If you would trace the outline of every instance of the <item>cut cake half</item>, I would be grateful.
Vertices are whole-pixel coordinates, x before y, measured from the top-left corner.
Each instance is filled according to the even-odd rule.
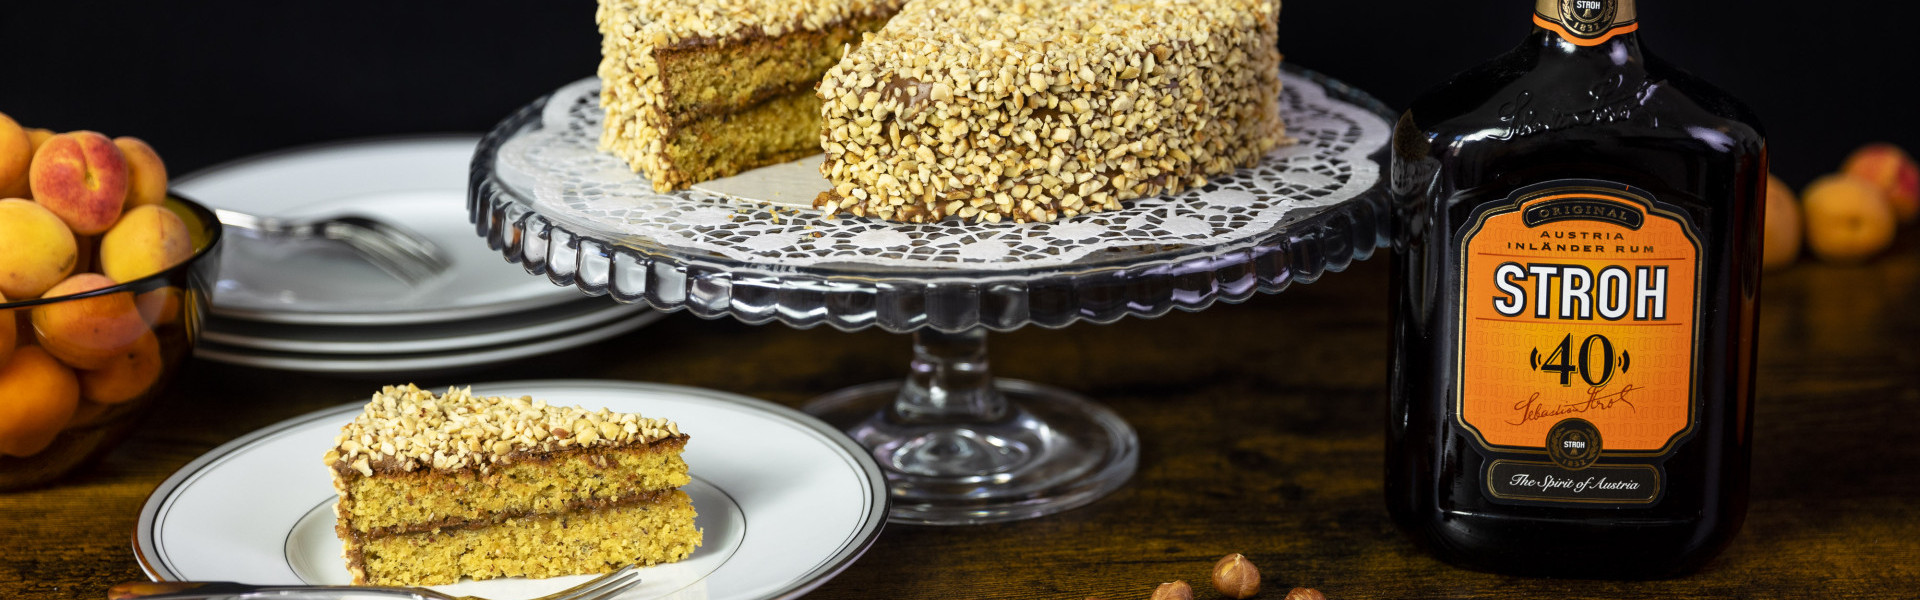
[[[812,91],[821,78],[864,33],[878,30],[905,0],[600,0],[595,18],[602,36],[601,103],[605,116],[600,145],[648,176],[657,191],[684,189],[691,184],[820,152],[820,103]]]

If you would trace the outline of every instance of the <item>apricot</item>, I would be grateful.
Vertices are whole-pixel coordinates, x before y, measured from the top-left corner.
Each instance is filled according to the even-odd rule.
[[[17,342],[18,329],[16,325],[16,319],[13,310],[0,310],[0,364],[6,363],[14,350]],[[4,294],[0,294],[0,305],[8,301]]]
[[[1802,238],[1802,219],[1799,203],[1791,188],[1776,176],[1769,174],[1767,180],[1765,219],[1763,242],[1763,266],[1769,270],[1792,264],[1799,254]]]
[[[1889,143],[1873,143],[1861,147],[1851,154],[1844,164],[1841,172],[1864,180],[1881,189],[1901,222],[1912,222],[1920,213],[1920,165],[1916,165],[1914,159],[1899,147]]]
[[[182,292],[180,288],[169,286],[142,293],[136,297],[137,308],[144,321],[153,326],[175,322],[181,315]]]
[[[128,194],[123,202],[126,209],[144,205],[158,205],[167,198],[168,177],[165,166],[158,154],[145,142],[137,138],[122,136],[112,141],[121,150],[126,159],[129,172]]]
[[[0,454],[16,456],[30,456],[46,448],[75,413],[79,400],[79,385],[75,374],[39,347],[28,346],[19,349],[5,365],[0,365],[0,406]]]
[[[34,299],[72,273],[79,259],[79,250],[75,237],[59,217],[38,203],[20,199],[0,199],[0,293],[15,300]]]
[[[26,128],[25,130],[29,138],[33,151],[36,152],[45,141],[56,135],[53,131],[42,128]]]
[[[111,140],[96,132],[80,131],[52,136],[34,154],[29,173],[32,193],[35,199],[61,218],[76,235],[94,235],[106,231],[121,215],[128,192],[129,175],[125,155]]]
[[[117,292],[99,296],[70,300],[37,306],[32,309],[31,319],[38,342],[50,353],[68,365],[80,369],[101,369],[151,331],[138,312],[131,292]],[[47,298],[81,293],[116,285],[111,279],[98,274],[82,273],[65,280],[47,291]]]
[[[80,371],[78,377],[81,388],[81,398],[103,404],[117,404],[140,397],[158,381],[163,368],[163,363],[158,340],[155,335],[148,333],[138,338],[134,344],[114,356],[102,368]]]
[[[193,253],[191,235],[185,223],[174,213],[161,206],[148,204],[131,207],[100,240],[98,260],[102,273],[115,281],[124,283],[164,271],[187,260]]]
[[[18,123],[4,113],[0,113],[0,197],[26,197],[29,193],[27,178],[32,156],[33,148],[29,134]]]
[[[1813,253],[1823,260],[1834,262],[1859,262],[1876,255],[1891,244],[1896,229],[1895,214],[1881,189],[1862,179],[1834,173],[1817,180],[1804,190],[1806,229],[1806,240]]]

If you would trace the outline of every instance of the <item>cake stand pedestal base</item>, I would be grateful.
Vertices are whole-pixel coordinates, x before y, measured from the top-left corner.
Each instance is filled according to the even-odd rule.
[[[1075,393],[1030,382],[993,378],[987,368],[984,329],[952,334],[923,330],[915,333],[913,372],[905,381],[878,382],[840,390],[811,401],[804,410],[843,430],[871,452],[888,476],[892,506],[889,520],[896,523],[951,525],[986,523],[1032,518],[1085,505],[1117,489],[1133,474],[1138,461],[1138,439],[1132,429],[1114,412]]]

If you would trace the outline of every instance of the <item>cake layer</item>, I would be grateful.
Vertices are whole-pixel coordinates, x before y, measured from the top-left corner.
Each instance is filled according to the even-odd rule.
[[[350,569],[365,573],[355,580],[374,585],[436,585],[456,582],[463,576],[477,580],[504,577],[540,578],[572,574],[608,572],[630,564],[651,565],[686,559],[702,542],[702,533],[695,526],[695,510],[687,493],[675,489],[653,502],[583,511],[509,519],[495,526],[451,529],[363,539],[348,556]]]
[[[657,191],[680,189],[701,180],[767,164],[792,152],[762,149],[756,136],[737,139],[708,133],[705,142],[716,146],[705,153],[727,157],[727,170],[673,160],[673,144],[687,135],[678,128],[701,119],[750,110],[775,98],[811,90],[826,69],[839,60],[845,48],[885,22],[898,8],[902,0],[601,0],[595,17],[602,35],[601,102],[605,115],[600,145],[648,176]],[[817,118],[780,122],[796,132],[774,137],[794,138],[802,128],[817,136]]]
[[[774,98],[804,92],[809,97],[825,72],[838,62],[844,49],[858,42],[862,33],[878,30],[886,18],[861,16],[820,31],[799,30],[780,36],[753,35],[730,43],[707,41],[656,49],[653,54],[659,65],[665,97],[665,124],[678,126],[707,117],[746,110]],[[815,100],[812,120],[815,127],[811,134],[817,136],[818,106]]]
[[[346,487],[337,510],[356,532],[424,530],[464,521],[499,521],[513,516],[564,511],[574,507],[613,501],[651,491],[670,490],[691,482],[680,454],[687,440],[677,437],[628,448],[598,448],[562,454],[530,455],[494,468],[400,471],[369,478],[348,467],[338,474]]]
[[[730,175],[761,166],[783,162],[819,153],[819,100],[809,90],[776,98],[738,113],[715,115],[678,127],[663,146],[662,161],[672,166],[667,184],[679,187]],[[655,179],[656,188],[663,182]]]
[[[1048,221],[1087,212],[1118,209],[1125,199],[1180,191],[1255,161],[1285,139],[1278,108],[1277,0],[1157,0],[1105,3],[1076,0],[916,0],[831,70],[821,84],[826,159],[821,170],[835,186],[815,203],[828,212],[927,223],[952,216],[974,221]]]

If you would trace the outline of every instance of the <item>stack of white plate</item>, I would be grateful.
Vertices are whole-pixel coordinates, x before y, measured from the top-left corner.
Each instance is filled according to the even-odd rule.
[[[468,169],[478,136],[440,136],[361,141],[298,149],[238,160],[174,179],[174,190],[211,207],[274,217],[293,218],[353,214],[369,216],[418,232],[440,247],[453,263],[445,274],[412,286],[372,266],[348,248],[332,242],[265,242],[243,235],[227,235],[210,316],[195,355],[209,360],[264,368],[331,373],[381,373],[480,366],[574,347],[617,336],[657,320],[663,315],[642,305],[625,305],[554,284],[504,260],[476,235],[466,216],[465,198]]]

